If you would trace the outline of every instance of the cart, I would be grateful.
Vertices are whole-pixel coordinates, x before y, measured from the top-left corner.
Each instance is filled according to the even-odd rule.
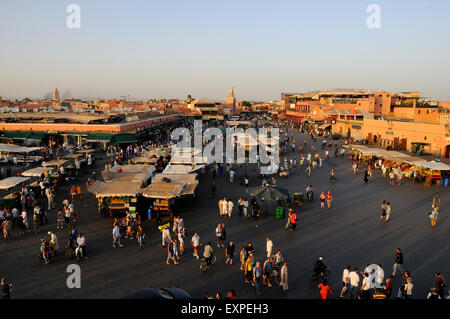
[[[298,205],[300,207],[304,206],[303,205],[303,193],[294,193],[294,204]]]

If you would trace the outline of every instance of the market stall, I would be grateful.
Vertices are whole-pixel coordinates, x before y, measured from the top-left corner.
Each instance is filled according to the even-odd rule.
[[[429,161],[431,162],[416,162],[414,165],[419,168],[419,174],[423,175],[424,179],[424,186],[439,185],[448,186],[449,180],[446,173],[450,171],[450,165],[445,164],[441,162]]]
[[[163,172],[163,173],[168,174],[184,174],[197,172],[205,167],[205,165],[199,165],[201,164],[193,165],[176,165],[170,164],[168,165],[167,165]]]
[[[29,163],[36,163],[44,160],[44,157],[40,155],[41,151],[42,151],[42,147],[28,147],[20,146],[12,144],[8,144],[0,143],[0,154],[3,158],[3,163],[7,164],[7,162],[14,162],[14,158],[16,158],[16,162],[24,164]]]
[[[0,192],[2,196],[2,207],[12,208],[15,207],[20,207],[21,203],[20,202],[20,192],[17,188],[22,186],[31,179],[28,177],[11,177],[0,180]]]
[[[99,202],[104,202],[106,207],[105,213],[111,217],[118,215],[123,215],[127,212],[135,213],[137,204],[137,197],[142,191],[140,182],[119,181],[107,182],[95,181],[88,189],[89,192],[95,195]]]

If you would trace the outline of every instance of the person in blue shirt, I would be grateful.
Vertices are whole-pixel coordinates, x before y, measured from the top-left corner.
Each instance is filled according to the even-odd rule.
[[[256,291],[259,296],[260,294],[261,278],[263,274],[263,270],[261,265],[260,262],[256,262],[256,264],[253,270],[253,278]]]
[[[72,239],[75,240],[77,239],[78,235],[78,230],[75,225],[74,227],[73,225],[72,229],[71,234]]]

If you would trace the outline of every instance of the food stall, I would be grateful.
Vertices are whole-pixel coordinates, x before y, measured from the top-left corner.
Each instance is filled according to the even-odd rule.
[[[37,163],[44,160],[44,157],[40,155],[43,147],[28,147],[20,146],[12,144],[8,144],[0,143],[0,155],[4,158],[9,158],[12,163],[14,157],[17,158],[18,163],[26,164],[33,163],[31,164]]]
[[[427,162],[423,161],[424,162],[417,162],[413,164],[421,169],[421,174],[425,177],[424,186],[439,185],[443,184],[443,186],[448,186],[448,181],[443,182],[446,178],[444,180],[442,172],[450,171],[450,165],[440,162],[431,161]]]
[[[94,194],[99,201],[104,201],[106,205],[106,213],[111,217],[120,215],[124,215],[128,212],[135,213],[136,207],[138,204],[137,197],[141,192],[141,182],[117,181],[108,182],[96,181],[88,188],[88,192]]]
[[[119,181],[140,182],[142,186],[146,187],[149,183],[152,175],[156,168],[152,165],[116,165],[109,170],[101,171],[102,176],[105,181]]]
[[[12,209],[14,207],[21,207],[20,198],[20,192],[17,188],[23,186],[25,182],[29,181],[31,179],[28,177],[10,177],[0,180],[0,191],[3,199],[2,202],[2,206]]]
[[[69,161],[64,159],[55,159],[57,160],[53,160],[46,162],[42,162],[42,166],[48,168],[46,167],[51,167],[55,168],[53,172],[49,175],[49,179],[54,183],[62,183],[64,180],[65,176],[62,175],[59,170],[62,165],[64,168],[68,165]],[[63,175],[67,175],[66,173]]]
[[[153,180],[152,184],[143,190],[142,195],[147,198],[154,200],[154,204],[153,209],[157,214],[162,215],[167,214],[171,216],[172,212],[171,207],[175,202],[176,199],[191,196],[195,196],[195,190],[199,182],[196,180],[197,174],[166,174],[157,174]]]

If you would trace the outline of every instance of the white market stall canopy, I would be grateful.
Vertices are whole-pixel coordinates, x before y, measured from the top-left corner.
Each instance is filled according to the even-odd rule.
[[[170,164],[168,165],[167,165],[163,172],[163,173],[168,174],[183,174],[192,173],[201,169],[205,167],[205,165],[174,165]]]
[[[165,182],[161,180],[155,183],[153,183],[143,190],[142,194],[144,197],[162,199],[170,199],[184,196],[193,195],[197,186],[199,182],[196,180],[188,183],[184,182]]]
[[[48,167],[38,167],[36,168],[30,169],[21,173],[22,176],[31,177],[40,177],[44,172],[44,174],[46,173],[51,174],[53,170],[52,168]]]
[[[105,171],[101,172],[103,179],[107,182],[122,181],[135,182],[146,183],[147,180],[151,177],[152,173],[148,171],[146,172],[141,172],[137,173],[131,172],[112,172]]]
[[[86,149],[78,150],[77,153],[84,154],[94,153],[96,150],[92,148],[90,149]]]
[[[92,186],[88,188],[89,192],[96,195],[96,197],[121,197],[128,196],[133,197],[142,192],[140,182],[119,181],[107,182],[95,181]]]
[[[27,147],[19,146],[12,144],[8,144],[0,143],[0,152],[3,153],[29,153],[43,149],[40,147]]]
[[[118,173],[121,171],[120,173],[147,173],[151,175],[155,170],[155,166],[151,165],[116,165],[111,168],[109,172]]]
[[[29,180],[31,179],[28,177],[10,177],[2,180],[0,180],[0,189],[2,189],[3,190],[12,188],[20,184]]]
[[[350,145],[350,147],[359,151],[362,155],[375,156],[388,160],[396,162],[402,162],[419,167],[425,169],[439,171],[443,171],[450,170],[450,165],[440,162],[431,161],[427,161],[421,158],[395,151],[389,151],[384,149],[376,148],[370,148],[366,146],[360,145]]]
[[[140,164],[154,164],[157,160],[157,158],[145,156],[134,156],[136,157],[132,157],[130,160],[131,163],[139,165]]]
[[[54,160],[47,162],[42,162],[42,166],[44,167],[53,166],[58,166],[56,167],[64,165],[70,161],[66,160],[63,160],[59,159],[61,160]]]
[[[188,183],[192,182],[196,180],[197,174],[193,173],[187,174],[176,174],[178,173],[168,174],[163,173],[159,174],[156,174],[154,178],[153,179],[152,183],[155,183],[163,181],[163,182],[184,183]]]
[[[440,162],[436,162],[433,161],[429,162],[417,162],[412,164],[415,165],[419,167],[431,170],[440,171],[445,171],[450,170],[450,165]]]

